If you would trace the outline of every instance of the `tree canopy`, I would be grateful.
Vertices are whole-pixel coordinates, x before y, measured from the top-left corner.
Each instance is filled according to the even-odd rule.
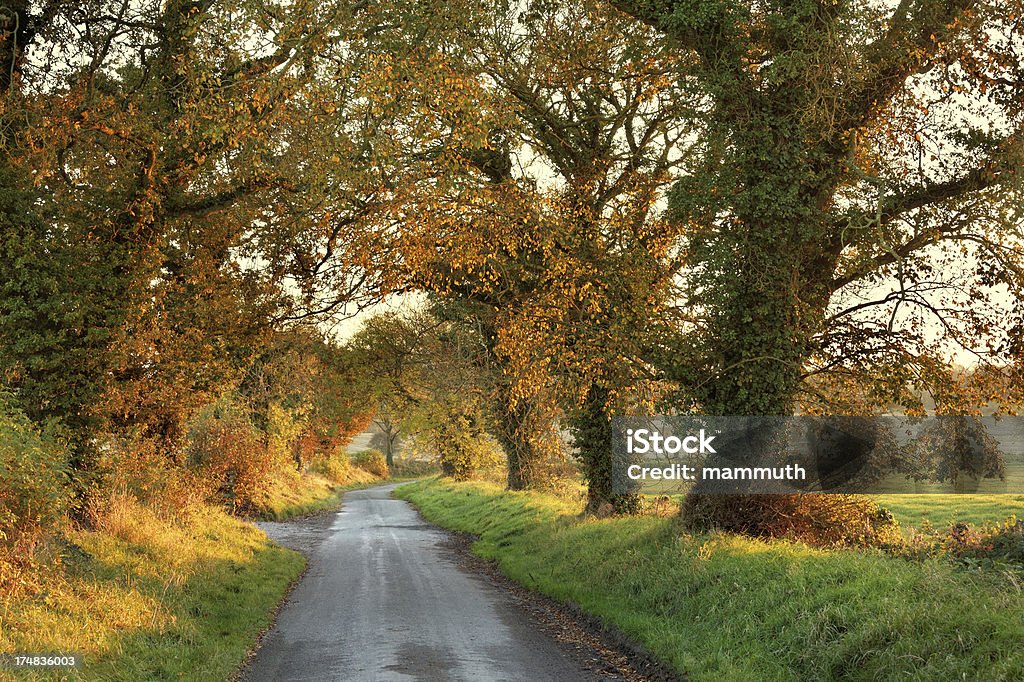
[[[611,498],[608,424],[612,415],[699,411],[708,414],[870,413],[890,409],[951,414],[1019,408],[1024,349],[1021,177],[1023,115],[1021,1],[731,0],[495,1],[347,3],[100,2],[10,2],[0,16],[0,251],[0,377],[32,420],[62,422],[83,471],[108,437],[139,439],[180,460],[191,423],[231,394],[249,401],[246,420],[266,428],[273,404],[322,447],[347,436],[373,412],[390,423],[413,407],[449,443],[490,433],[505,451],[511,488],[531,486],[566,428],[572,434],[594,511],[606,503],[627,511],[635,501]],[[428,297],[430,312],[422,317],[375,317],[342,349],[330,329],[341,318],[402,293]]]

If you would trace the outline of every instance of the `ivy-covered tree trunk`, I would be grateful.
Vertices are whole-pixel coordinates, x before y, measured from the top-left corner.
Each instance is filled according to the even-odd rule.
[[[585,511],[589,514],[606,514],[610,512],[618,514],[635,513],[639,507],[639,498],[635,493],[616,494],[613,485],[613,452],[611,419],[607,409],[609,390],[593,382],[582,405],[569,421],[569,427],[574,439],[577,453],[587,485],[587,502]]]
[[[507,485],[510,490],[524,490],[535,486],[542,471],[544,462],[557,448],[555,441],[557,437],[550,412],[537,399],[523,398],[512,400],[510,387],[504,385],[499,389],[495,404],[495,436],[505,453],[507,462]]]
[[[814,137],[798,123],[794,102],[769,101],[753,93],[736,111],[748,114],[750,124],[741,130],[723,129],[718,134],[735,142],[733,167],[739,169],[729,181],[736,189],[732,202],[733,215],[724,228],[708,236],[701,255],[710,275],[703,282],[702,302],[711,313],[704,348],[704,367],[707,378],[698,383],[695,399],[705,414],[728,416],[788,416],[794,413],[797,394],[823,322],[838,252],[828,236],[830,223],[824,209],[830,205],[835,180],[841,173],[842,156],[826,144],[806,142]],[[684,504],[684,512],[696,527],[712,525],[756,533],[760,510],[765,521],[773,515],[778,500],[769,495],[725,496],[705,495],[699,483]],[[773,454],[759,449],[777,447],[767,433],[754,445],[748,454],[753,463]],[[676,194],[676,209],[685,215],[704,199]],[[730,526],[736,520],[742,527]]]
[[[702,383],[696,397],[705,413],[723,415],[789,415],[827,305],[840,241],[832,239],[828,210],[846,158],[843,150],[817,136],[801,122],[802,99],[799,94],[789,96],[748,91],[722,98],[718,106],[733,113],[713,127],[713,136],[732,145],[727,168],[716,181],[730,187],[730,215],[721,225],[704,227],[695,240],[695,255],[707,272],[695,285],[703,290],[694,298],[710,312],[706,343],[708,381]],[[672,210],[680,220],[692,220],[709,206],[708,187],[682,187],[673,192]]]
[[[459,405],[453,400],[440,401],[431,408],[434,414],[431,420],[431,426],[433,441],[438,454],[443,475],[460,481],[469,479],[488,456],[487,438],[480,420],[474,411]]]

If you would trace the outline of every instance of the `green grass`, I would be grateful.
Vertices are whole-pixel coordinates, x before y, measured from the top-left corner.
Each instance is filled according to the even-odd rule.
[[[170,520],[159,518],[149,509],[128,498],[115,498],[99,530],[70,532],[63,565],[44,568],[36,590],[0,600],[0,652],[78,652],[85,662],[79,669],[42,675],[35,679],[130,680],[226,680],[234,673],[259,633],[269,625],[272,612],[288,586],[301,572],[306,562],[298,553],[272,545],[261,531],[218,510],[204,507],[186,519]]]
[[[913,562],[872,552],[814,550],[798,543],[757,541],[728,535],[682,536],[674,519],[650,517],[580,521],[577,507],[559,498],[535,493],[511,493],[488,483],[458,484],[431,479],[399,488],[397,495],[415,503],[429,520],[449,528],[480,535],[473,551],[493,560],[513,579],[558,599],[572,601],[645,645],[652,653],[695,680],[950,680],[1024,680],[1024,579],[1020,574],[965,570],[941,559]],[[908,507],[900,512],[909,515],[923,513]]]
[[[974,495],[952,494],[943,495],[935,494],[899,494],[873,496],[879,504],[892,512],[903,525],[920,526],[926,519],[933,527],[943,528],[954,522],[965,522],[977,525],[1002,521],[1011,516],[1024,517],[1024,495]]]

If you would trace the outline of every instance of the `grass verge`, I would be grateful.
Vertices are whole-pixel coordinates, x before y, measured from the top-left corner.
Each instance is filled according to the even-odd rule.
[[[343,480],[333,480],[314,474],[306,473],[301,476],[292,476],[278,482],[272,489],[268,498],[257,516],[261,520],[283,521],[292,518],[337,508],[345,491],[371,486],[381,483],[381,479],[360,469],[353,467]]]
[[[30,679],[135,680],[226,680],[233,674],[260,632],[269,625],[272,612],[292,581],[300,575],[306,562],[298,553],[272,545],[261,531],[212,507],[199,508],[183,519],[166,520],[128,496],[114,496],[98,529],[71,531],[58,543],[60,563],[40,569],[35,589],[0,600],[0,652],[77,653],[84,663],[76,670],[38,674]],[[17,678],[16,672],[0,670],[0,676]]]
[[[329,470],[331,475],[322,475],[309,470],[300,476],[291,474],[280,477],[271,489],[269,496],[256,516],[259,520],[280,521],[339,508],[344,492],[382,484],[415,480],[424,476],[423,472],[399,470],[396,474],[384,479],[359,467],[350,465],[338,470]]]
[[[1024,577],[1019,573],[966,570],[941,559],[914,562],[865,551],[821,551],[791,542],[766,542],[725,535],[682,536],[674,519],[647,517],[581,521],[577,506],[547,494],[506,492],[493,483],[455,483],[434,479],[399,487],[397,495],[414,503],[428,520],[451,529],[479,535],[473,551],[496,562],[510,578],[557,599],[574,602],[645,646],[653,654],[693,680],[897,680],[913,679],[1024,680]]]
[[[30,582],[15,595],[0,595],[0,652],[40,654],[49,653],[78,653],[84,662],[78,669],[33,673],[0,669],[0,679],[83,680],[226,680],[232,677],[261,632],[270,625],[272,613],[292,582],[302,573],[306,561],[296,552],[273,545],[262,531],[213,506],[203,505],[186,513],[163,514],[123,493],[113,495],[96,514],[97,526],[90,530],[69,530],[48,544],[49,561],[35,572]],[[338,507],[343,491],[380,483],[380,479],[353,467],[344,483],[313,474],[288,477],[274,483],[263,517],[280,520]]]

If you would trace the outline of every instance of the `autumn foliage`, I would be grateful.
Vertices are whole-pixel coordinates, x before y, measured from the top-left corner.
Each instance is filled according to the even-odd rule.
[[[0,381],[6,391],[0,524],[6,543],[30,548],[35,530],[66,512],[80,519],[90,500],[122,486],[140,500],[154,490],[198,489],[243,514],[258,510],[276,474],[339,467],[343,448],[372,422],[387,432],[386,466],[400,438],[430,454],[452,477],[465,478],[503,458],[509,488],[534,486],[569,443],[588,489],[588,510],[636,511],[638,500],[611,490],[608,425],[615,414],[696,413],[734,415],[922,413],[955,414],[1019,410],[1024,345],[1024,264],[1020,209],[1022,146],[1021,2],[838,2],[744,3],[731,0],[489,3],[464,0],[442,3],[199,2],[147,0],[122,4],[13,3],[0,17]],[[687,503],[690,518],[746,533],[805,537],[818,544],[862,543],[889,530],[866,501],[804,498],[713,502],[696,497]],[[417,313],[370,316],[356,333],[338,332],[344,318],[404,294],[423,304]]]
[[[768,538],[788,538],[821,547],[864,547],[897,546],[903,541],[898,524],[892,515],[865,496],[831,494],[719,496],[694,494],[686,497],[682,510],[685,528],[697,531],[718,530]]]

